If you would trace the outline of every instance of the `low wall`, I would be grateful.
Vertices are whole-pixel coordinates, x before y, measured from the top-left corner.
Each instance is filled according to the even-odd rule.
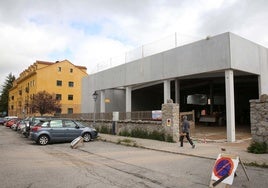
[[[250,100],[250,108],[251,128],[251,132],[253,141],[258,142],[266,142],[268,145],[268,96],[266,95],[262,95],[259,100]]]
[[[125,120],[127,121],[119,121],[115,122],[115,134],[118,135],[123,132],[125,131],[130,133],[131,131],[139,129],[140,130],[145,131],[149,133],[156,131],[160,132],[164,130],[162,126],[162,122],[160,121],[129,121]],[[95,128],[99,130],[107,129],[110,133],[112,133],[113,127],[113,121],[104,121],[98,120],[100,121],[96,121]]]
[[[115,125],[114,130],[114,134],[119,135],[125,131],[129,133],[137,129],[148,133],[149,134],[154,132],[155,131],[159,132],[164,134],[166,138],[171,136],[172,137],[174,142],[178,142],[178,137],[174,136],[174,131],[178,133],[179,133],[179,130],[169,129],[168,129],[166,125],[162,126],[162,121],[129,121],[125,120],[127,121],[117,121],[114,125]],[[94,127],[98,130],[101,131],[105,131],[102,133],[113,134],[113,125],[113,121],[107,120],[97,120]],[[191,126],[191,130],[194,131],[194,124],[196,124],[192,121],[189,121]],[[88,120],[83,120],[89,124],[89,125],[94,123],[93,122]]]
[[[181,115],[185,115],[189,118],[190,128],[193,133],[195,128],[194,115],[194,111],[186,112],[179,112],[179,104],[173,103],[173,101],[169,99],[166,104],[163,104],[161,109],[162,113],[162,121],[158,121],[126,120],[121,120],[114,122],[111,120],[99,120],[101,119],[96,120],[94,126],[100,133],[104,133],[120,135],[132,135],[133,131],[141,134],[146,134],[153,137],[156,136],[160,137],[162,140],[163,136],[165,141],[170,141],[179,142],[179,134],[181,126]],[[93,124],[93,121],[83,119],[89,124]],[[80,118],[80,120],[82,119],[84,118]]]

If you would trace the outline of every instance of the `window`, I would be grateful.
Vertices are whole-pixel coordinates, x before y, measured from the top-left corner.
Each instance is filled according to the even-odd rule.
[[[12,104],[11,107],[12,111],[14,108],[14,106]]]
[[[73,114],[73,108],[68,108],[68,114]]]
[[[73,73],[73,69],[71,67],[70,69],[70,73]]]
[[[58,72],[61,72],[62,69],[60,68],[62,67],[58,67]]]
[[[60,94],[56,94],[56,100],[62,100],[62,95]]]
[[[76,126],[75,122],[70,120],[66,120],[65,123],[65,127],[75,128]]]
[[[62,126],[62,120],[51,120],[50,123],[50,127],[53,128],[61,128]]]
[[[49,122],[45,122],[41,124],[40,122],[41,126],[42,127],[48,127]]]
[[[74,82],[70,81],[69,83],[69,87],[74,87]]]
[[[61,80],[57,80],[57,84],[56,82],[57,86],[62,86],[62,81]]]
[[[57,114],[61,114],[62,110],[61,108],[57,108],[55,112]]]
[[[68,95],[68,100],[73,100],[73,95]]]
[[[12,96],[11,99],[14,100],[14,96]]]

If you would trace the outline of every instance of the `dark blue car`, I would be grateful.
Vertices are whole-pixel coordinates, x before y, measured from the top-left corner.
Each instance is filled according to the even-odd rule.
[[[31,128],[30,133],[30,138],[40,145],[45,145],[49,143],[60,142],[67,142],[71,141],[80,136],[82,136],[85,142],[89,142],[90,140],[95,139],[98,135],[98,133],[95,128],[87,127],[81,123],[81,122],[70,119],[51,119],[49,120],[45,120],[40,122]]]

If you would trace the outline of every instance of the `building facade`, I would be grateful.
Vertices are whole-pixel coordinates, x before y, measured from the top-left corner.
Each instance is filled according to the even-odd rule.
[[[29,105],[35,94],[41,91],[45,91],[49,93],[54,95],[59,101],[60,99],[61,109],[57,113],[69,114],[72,113],[81,113],[81,86],[82,78],[87,76],[87,68],[83,66],[77,66],[73,64],[67,60],[51,62],[37,61],[21,73],[19,77],[13,82],[13,86],[9,92],[9,108],[8,115],[16,115],[21,117],[33,115],[29,106]]]
[[[268,93],[268,49],[262,46],[229,32],[212,37],[208,37],[202,40],[181,46],[152,55],[128,62],[119,66],[93,74],[83,79],[82,108],[82,113],[93,112],[95,106],[97,112],[111,112],[115,111],[124,112],[160,110],[162,104],[167,102],[168,99],[173,99],[174,102],[180,104],[180,111],[195,111],[197,122],[216,123],[221,126],[226,126],[227,140],[232,142],[235,141],[235,130],[238,125],[250,127],[250,107],[249,100],[259,98],[260,95]],[[95,103],[91,95],[96,91],[98,94],[98,98]],[[105,103],[106,98],[110,99],[110,103]],[[118,92],[121,95],[113,95]]]

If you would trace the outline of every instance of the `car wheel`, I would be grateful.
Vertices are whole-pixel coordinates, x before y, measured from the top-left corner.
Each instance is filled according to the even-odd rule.
[[[46,135],[41,135],[38,139],[38,144],[43,145],[44,145],[48,144],[49,140],[49,137]]]
[[[89,142],[91,140],[91,136],[90,133],[85,133],[83,136],[83,138],[85,142]]]

